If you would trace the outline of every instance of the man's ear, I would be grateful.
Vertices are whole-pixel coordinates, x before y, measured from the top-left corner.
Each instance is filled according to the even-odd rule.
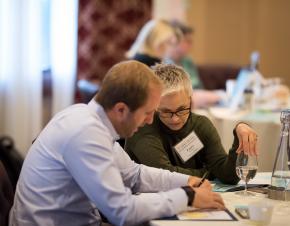
[[[127,118],[128,113],[130,112],[129,108],[126,104],[122,102],[119,102],[115,104],[112,110],[113,110],[115,116],[118,121],[123,121],[123,119]]]

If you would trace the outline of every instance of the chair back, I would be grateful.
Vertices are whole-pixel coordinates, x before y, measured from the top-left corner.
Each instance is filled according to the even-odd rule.
[[[10,182],[12,185],[14,191],[15,191],[17,182],[19,177],[23,162],[23,158],[20,154],[18,150],[16,150],[14,143],[12,138],[8,136],[1,136],[0,139],[0,160],[1,160],[8,175]]]
[[[227,80],[230,79],[236,79],[238,75],[241,68],[240,66],[234,65],[226,65],[220,64],[212,65],[208,64],[210,65],[198,65],[198,68],[199,76],[203,84],[205,89],[211,90],[220,89],[224,89],[225,91],[225,85]]]
[[[8,224],[9,212],[13,204],[13,200],[14,196],[13,188],[11,184],[8,176],[4,166],[0,159],[0,225],[3,226],[7,226]]]

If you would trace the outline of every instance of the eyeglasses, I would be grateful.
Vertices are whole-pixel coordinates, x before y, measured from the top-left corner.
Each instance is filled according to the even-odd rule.
[[[174,114],[175,115],[178,117],[181,117],[189,114],[191,110],[191,107],[183,109],[173,112],[170,111],[166,112],[162,111],[157,111],[160,117],[165,118],[172,118]]]

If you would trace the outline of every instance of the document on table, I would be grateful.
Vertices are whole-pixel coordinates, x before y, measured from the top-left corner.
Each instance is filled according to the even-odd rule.
[[[271,173],[269,172],[259,172],[254,179],[253,179],[248,182],[248,188],[262,188],[267,187],[270,183],[271,185]],[[214,187],[213,185],[213,191],[218,192],[231,192],[235,191],[244,190],[244,184],[246,184],[242,181],[239,182],[239,184],[235,185],[224,184],[217,180],[216,180],[212,182],[214,183]]]
[[[237,220],[232,213],[229,212],[229,210],[225,210],[207,209],[194,209],[193,207],[193,209],[183,212],[177,215],[177,219],[182,220],[202,221],[235,221]]]

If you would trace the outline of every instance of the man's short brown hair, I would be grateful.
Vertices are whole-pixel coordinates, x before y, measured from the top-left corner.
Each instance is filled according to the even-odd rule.
[[[149,67],[142,63],[132,60],[121,62],[115,65],[109,70],[105,76],[100,90],[96,96],[95,99],[98,103],[102,105],[105,110],[110,110],[116,103],[121,102],[125,103],[133,113],[137,109],[144,105],[147,100],[149,92],[149,88],[151,84],[159,86],[161,90],[162,84],[159,79]]]

